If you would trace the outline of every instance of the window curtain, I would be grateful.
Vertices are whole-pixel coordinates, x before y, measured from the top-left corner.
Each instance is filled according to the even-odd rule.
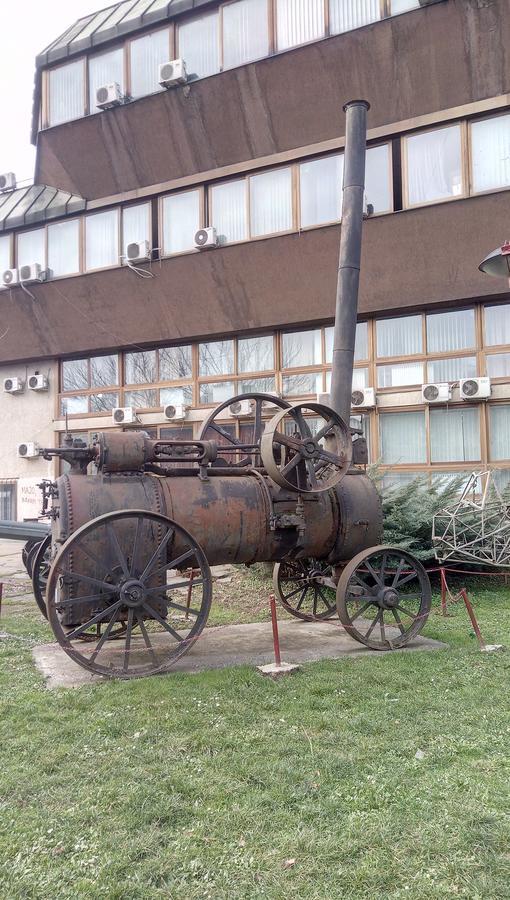
[[[10,235],[4,235],[0,237],[0,273],[11,267],[11,240]]]
[[[489,410],[490,444],[490,456],[492,460],[503,460],[510,459],[510,405],[490,405]]]
[[[163,89],[159,83],[159,66],[169,60],[170,54],[169,30],[165,29],[144,36],[132,41],[130,45],[131,80],[131,95],[134,99]]]
[[[247,236],[246,179],[242,179],[214,186],[211,190],[212,206],[212,223],[216,229],[219,237],[223,242],[244,240]]]
[[[277,26],[277,50],[284,50],[288,48],[321,38],[325,32],[324,9],[324,0],[277,0],[276,10]]]
[[[302,228],[339,220],[341,216],[342,196],[343,166],[344,159],[342,154],[307,162],[300,164],[300,223]]]
[[[330,33],[337,34],[364,26],[381,18],[381,9],[380,0],[330,0]]]
[[[215,12],[192,20],[180,26],[178,34],[179,55],[185,62],[188,75],[194,75],[198,77],[203,77],[211,75],[219,71],[219,36],[218,13]]]
[[[395,15],[414,9],[420,8],[420,0],[390,0],[391,14]]]
[[[84,64],[82,59],[49,71],[49,125],[54,126],[78,118],[84,114]]]
[[[118,210],[112,210],[107,212],[97,214],[86,217],[86,269],[94,269],[118,265],[119,261],[118,230]]]
[[[194,248],[194,237],[196,232],[200,227],[200,190],[194,190],[165,197],[163,203],[163,235],[164,253],[169,254],[187,251]]]
[[[268,55],[269,49],[268,16],[268,9],[267,0],[238,0],[238,2],[223,5],[223,67],[228,68],[241,65],[255,59],[261,58]]]
[[[492,378],[506,377],[510,375],[510,353],[499,353],[497,354],[490,354],[486,356],[487,370],[487,374]]]
[[[470,309],[431,315],[427,316],[427,342],[428,352],[440,352],[474,347],[476,343],[474,310]]]
[[[486,191],[510,185],[510,115],[503,115],[486,120],[472,123],[471,128],[471,136],[473,175],[473,189],[478,192]]]
[[[105,85],[113,83],[117,83],[122,91],[125,91],[124,82],[124,53],[123,48],[118,48],[106,53],[89,56],[89,113],[95,113],[99,111],[96,102],[96,93],[98,88]]]
[[[430,428],[431,462],[460,462],[480,459],[480,424],[479,409],[474,407],[452,408],[435,408],[430,410]]]
[[[410,205],[430,202],[460,195],[462,191],[461,136],[460,126],[456,125],[434,131],[414,135],[407,138],[407,155],[408,201]]]
[[[454,358],[435,360],[428,363],[428,382],[453,382],[463,378],[467,378],[476,377],[477,372],[476,357],[464,357],[460,358]]]
[[[485,341],[488,346],[510,344],[510,304],[485,307]]]
[[[422,333],[422,321],[420,315],[395,319],[379,320],[376,324],[377,346],[377,356],[382,357],[402,356],[421,353],[423,348]]]
[[[18,268],[27,265],[38,263],[44,268],[45,266],[45,241],[44,228],[32,231],[18,234],[17,239],[17,264]]]
[[[123,208],[122,214],[122,253],[124,263],[127,255],[127,248],[130,243],[138,243],[146,240],[150,241],[150,204],[145,203]]]
[[[0,519],[5,520],[15,520],[15,504],[16,492],[15,485],[11,484],[0,483]]]
[[[293,224],[292,207],[292,180],[290,168],[285,168],[250,177],[251,223],[251,236],[256,236],[290,230]]]
[[[79,220],[75,219],[66,222],[56,223],[48,227],[48,266],[54,276],[62,276],[79,272],[80,268],[80,235]]]
[[[397,387],[411,385],[418,385],[423,383],[423,365],[420,361],[415,363],[402,363],[391,365],[377,367],[378,383],[378,387],[383,388]]]
[[[426,457],[425,416],[424,412],[406,412],[402,413],[383,413],[379,416],[382,460],[385,464],[426,463]]]
[[[365,195],[368,203],[373,205],[375,214],[393,210],[393,200],[390,182],[390,149],[388,143],[377,147],[368,148],[366,155],[365,180]]]

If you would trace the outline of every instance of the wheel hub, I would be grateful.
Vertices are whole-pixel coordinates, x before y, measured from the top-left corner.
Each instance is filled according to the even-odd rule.
[[[386,587],[379,592],[377,598],[380,607],[384,609],[392,609],[398,605],[399,600],[399,596],[397,591],[390,587]]]
[[[306,458],[312,458],[316,452],[317,448],[315,442],[312,440],[305,441],[300,449],[301,454]]]
[[[142,606],[145,600],[146,594],[145,587],[142,582],[135,580],[131,580],[123,584],[120,592],[120,596],[123,602],[126,605],[131,608],[136,608]]]

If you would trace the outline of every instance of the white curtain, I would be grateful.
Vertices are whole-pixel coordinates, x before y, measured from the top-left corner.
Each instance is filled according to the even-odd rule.
[[[510,304],[504,304],[495,306],[485,307],[485,343],[489,346],[510,344]]]
[[[117,209],[85,217],[86,229],[86,269],[95,269],[119,265],[118,217],[119,211]]]
[[[489,405],[489,412],[490,444],[490,458],[493,460],[505,460],[510,459],[510,405]]]
[[[268,21],[268,7],[267,0],[239,0],[223,6],[223,68],[231,68],[268,55],[269,44]]]
[[[270,370],[274,368],[274,346],[272,334],[258,337],[242,339],[238,339],[238,370],[240,373],[249,372],[257,372]]]
[[[277,30],[277,50],[284,50],[290,47],[306,43],[323,37],[325,32],[324,7],[324,0],[277,0],[276,10]]]
[[[75,219],[64,222],[56,223],[48,227],[48,266],[54,276],[62,276],[80,272],[80,233],[79,220]]]
[[[160,390],[160,405],[165,406],[169,404],[176,405],[192,405],[192,385],[185,385],[183,386],[164,388]]]
[[[510,353],[497,353],[495,354],[489,354],[486,356],[487,372],[488,376],[492,378],[506,377],[510,375]]]
[[[27,265],[38,263],[44,268],[45,266],[45,234],[44,227],[33,231],[17,234],[17,264],[18,268]]]
[[[221,403],[227,400],[231,397],[235,395],[235,389],[234,382],[230,381],[226,382],[210,383],[200,384],[200,403],[208,403],[212,404]]]
[[[453,358],[430,361],[427,365],[428,373],[427,378],[428,382],[452,382],[457,381],[462,378],[467,378],[476,377],[477,373],[476,357],[463,357],[459,358]]]
[[[434,131],[425,132],[408,137],[406,142],[407,148],[408,202],[410,205],[436,201],[461,195],[463,190],[462,175],[461,133],[459,124]]]
[[[211,223],[215,227],[220,238],[223,242],[245,240],[247,235],[246,179],[227,182],[212,187],[210,194],[212,207],[210,219]]]
[[[377,367],[378,385],[379,388],[387,388],[411,385],[421,385],[423,382],[423,362],[411,363],[399,363],[391,365]]]
[[[130,44],[131,82],[130,94],[134,99],[163,89],[159,83],[159,66],[170,59],[170,41],[168,29],[163,29],[134,40]]]
[[[284,168],[250,177],[251,229],[251,237],[291,230],[293,225],[292,204],[292,180],[290,168]]]
[[[49,75],[49,125],[53,126],[84,116],[84,63],[82,59],[78,61],[50,70]]]
[[[381,19],[381,7],[380,0],[329,0],[330,6],[330,33],[336,34],[361,27],[375,21]]]
[[[391,12],[392,15],[396,15],[400,13],[419,8],[420,6],[420,0],[390,0]]]
[[[343,169],[343,154],[338,154],[320,159],[302,163],[299,168],[300,176],[300,224],[302,228],[340,220],[341,216]]]
[[[436,314],[427,316],[427,344],[428,352],[440,352],[474,347],[476,343],[474,309],[470,309]]]
[[[163,238],[164,254],[170,254],[183,252],[194,248],[194,237],[197,230],[201,227],[200,218],[200,190],[194,190],[175,194],[163,198]]]
[[[211,75],[219,71],[219,19],[217,11],[194,19],[193,19],[179,27],[178,36],[178,54],[185,62],[188,75],[203,77]]]
[[[316,329],[307,331],[291,333],[284,333],[282,336],[282,364],[283,368],[289,368],[302,367],[320,364],[322,360],[321,329]]]
[[[99,87],[114,83],[118,84],[122,92],[125,90],[124,83],[124,52],[122,47],[102,54],[93,55],[89,57],[89,113],[95,113],[99,111],[96,102],[96,92]]]
[[[471,139],[473,174],[473,187],[475,191],[486,191],[510,185],[510,114],[471,123]]]
[[[449,408],[445,407],[430,409],[430,430],[431,462],[452,462],[475,461],[480,459],[480,420],[478,407]]]
[[[127,255],[127,248],[130,243],[138,243],[146,240],[150,241],[150,219],[151,207],[149,203],[145,203],[123,208],[122,214],[122,253],[124,262]]]
[[[390,150],[389,143],[375,147],[369,148],[366,155],[365,180],[365,193],[368,203],[373,205],[375,214],[393,210],[393,199],[391,191],[390,168]]]
[[[382,460],[385,464],[426,463],[426,457],[425,416],[424,412],[401,412],[397,413],[386,413],[379,415]]]
[[[423,349],[422,332],[422,320],[420,315],[412,316],[377,321],[376,325],[377,345],[377,357],[387,357],[411,355],[421,353]]]
[[[10,235],[2,235],[0,238],[0,273],[11,267],[11,239]]]

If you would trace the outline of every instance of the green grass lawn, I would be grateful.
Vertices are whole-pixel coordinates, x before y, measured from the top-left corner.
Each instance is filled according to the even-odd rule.
[[[274,683],[247,667],[194,675],[175,675],[130,682],[108,682],[75,690],[47,691],[32,664],[31,645],[49,639],[49,631],[30,601],[15,596],[5,600],[0,628],[13,636],[0,644],[0,898],[35,898],[138,898],[311,898],[317,900],[340,898],[506,898],[510,897],[509,758],[509,652],[480,654],[463,606],[454,606],[452,619],[432,614],[424,633],[449,642],[450,649],[439,652],[381,654],[310,664],[293,677]],[[256,572],[219,587],[211,621],[218,623],[266,615],[267,584]],[[510,589],[494,579],[469,585],[485,640],[510,645]]]

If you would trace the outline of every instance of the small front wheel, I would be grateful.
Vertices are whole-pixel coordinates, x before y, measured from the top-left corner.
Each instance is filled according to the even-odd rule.
[[[310,558],[289,560],[275,564],[273,578],[274,589],[279,601],[286,611],[295,617],[305,621],[324,620],[336,614],[336,584],[333,578],[332,568],[327,562]]]

